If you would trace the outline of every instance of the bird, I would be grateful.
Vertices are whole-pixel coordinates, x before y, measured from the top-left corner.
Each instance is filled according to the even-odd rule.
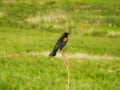
[[[69,33],[67,32],[63,33],[62,35],[57,41],[52,51],[49,55],[51,57],[57,56],[56,55],[58,50],[60,49],[60,51],[62,51],[64,47],[67,43],[68,41],[68,37]]]

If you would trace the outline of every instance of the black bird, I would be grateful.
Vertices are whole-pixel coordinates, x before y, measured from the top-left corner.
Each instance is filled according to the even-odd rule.
[[[69,34],[70,33],[67,32],[63,33],[63,34],[57,41],[57,42],[54,47],[52,51],[49,55],[50,56],[54,57],[59,49],[62,50],[63,50],[63,49],[66,44],[68,40],[68,36]]]

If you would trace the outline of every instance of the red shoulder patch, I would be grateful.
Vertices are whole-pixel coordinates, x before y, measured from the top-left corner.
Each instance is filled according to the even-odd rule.
[[[65,37],[64,36],[63,41],[67,41],[68,39],[69,38]]]

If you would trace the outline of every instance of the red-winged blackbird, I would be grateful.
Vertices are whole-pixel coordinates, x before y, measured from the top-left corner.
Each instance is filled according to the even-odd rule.
[[[63,50],[63,48],[66,44],[68,40],[68,34],[70,33],[67,32],[63,33],[63,34],[58,40],[55,46],[54,47],[54,48],[50,54],[48,55],[54,57],[56,54],[58,50],[58,49]]]

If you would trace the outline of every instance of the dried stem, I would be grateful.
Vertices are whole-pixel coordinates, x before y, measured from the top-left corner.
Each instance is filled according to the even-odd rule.
[[[62,53],[62,54],[65,66],[66,66],[67,72],[67,86],[66,90],[70,90],[70,75],[69,68],[69,64],[67,56],[64,52],[63,50]]]

